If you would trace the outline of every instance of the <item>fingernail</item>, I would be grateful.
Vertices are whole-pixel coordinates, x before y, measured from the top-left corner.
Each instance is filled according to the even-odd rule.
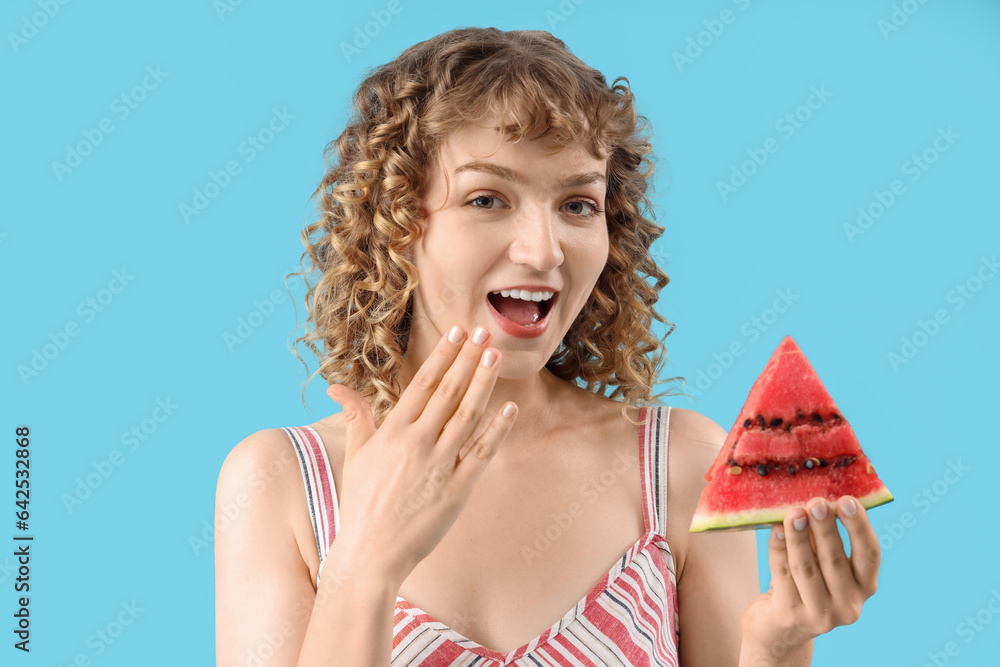
[[[785,541],[785,536],[783,528],[780,527],[776,529],[776,538],[781,541]]]
[[[798,531],[804,530],[807,524],[807,517],[803,516],[793,520],[793,524],[794,528]]]
[[[451,330],[448,335],[448,339],[452,344],[457,343],[461,340],[462,336],[462,332],[461,328],[456,325]]]
[[[486,340],[488,332],[482,327],[477,327],[473,334],[472,341],[476,344],[482,344]]]
[[[850,517],[855,516],[857,512],[857,508],[852,498],[842,498],[838,504],[840,511],[842,514]]]
[[[515,409],[514,404],[507,404],[503,409],[502,414],[506,417],[510,417],[514,415]]]
[[[822,502],[815,505],[811,510],[812,515],[818,520],[822,520],[827,516],[828,510],[826,502]]]
[[[487,350],[483,356],[482,365],[485,367],[491,367],[495,363],[497,355],[493,350]]]

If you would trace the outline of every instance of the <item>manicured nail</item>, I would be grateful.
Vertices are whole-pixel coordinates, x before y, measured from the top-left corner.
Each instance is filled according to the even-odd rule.
[[[505,417],[509,417],[513,416],[515,412],[515,408],[514,404],[508,404],[503,408],[502,413]]]
[[[456,325],[451,330],[448,336],[448,340],[453,344],[457,343],[461,340],[463,333],[460,327]]]
[[[472,341],[476,344],[482,344],[486,339],[488,334],[487,330],[481,327],[477,327],[473,334]]]
[[[483,356],[482,363],[483,367],[491,367],[495,363],[497,355],[493,350],[487,350]]]
[[[811,512],[814,517],[818,520],[822,520],[826,517],[828,512],[828,508],[825,502],[822,502],[817,504],[812,508]]]
[[[849,517],[855,516],[857,512],[857,508],[852,498],[842,498],[838,504],[841,513]]]
[[[807,524],[807,517],[803,516],[793,520],[793,524],[794,528],[798,531],[804,530]]]
[[[783,527],[778,527],[775,532],[776,538],[781,541],[785,541],[785,536],[784,532]]]

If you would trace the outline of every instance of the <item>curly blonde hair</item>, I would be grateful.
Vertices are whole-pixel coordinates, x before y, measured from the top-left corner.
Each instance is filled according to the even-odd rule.
[[[330,383],[339,383],[360,392],[369,402],[378,425],[399,399],[398,375],[409,339],[413,294],[419,280],[410,249],[422,238],[425,213],[421,199],[427,180],[426,166],[434,163],[440,146],[461,124],[495,116],[501,137],[511,141],[549,137],[558,148],[577,139],[595,159],[609,158],[605,209],[609,238],[609,258],[588,300],[544,368],[563,380],[586,382],[586,390],[603,395],[608,384],[616,387],[609,399],[624,398],[622,413],[628,420],[627,405],[654,405],[656,399],[676,392],[649,395],[666,356],[665,346],[650,331],[653,318],[669,327],[663,339],[675,328],[653,308],[669,278],[655,263],[648,248],[665,230],[642,215],[652,209],[646,195],[653,171],[646,118],[637,114],[627,78],[619,76],[609,88],[603,75],[575,57],[561,40],[544,31],[501,31],[495,28],[457,28],[413,46],[366,77],[354,94],[354,113],[343,133],[324,149],[325,175],[310,199],[319,194],[319,219],[305,227],[302,237],[305,248],[297,273],[307,286],[305,300],[309,315],[305,333],[294,342],[302,342],[321,360],[317,372]]]

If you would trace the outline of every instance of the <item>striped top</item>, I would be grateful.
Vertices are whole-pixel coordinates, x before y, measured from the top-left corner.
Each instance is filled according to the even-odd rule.
[[[677,667],[679,633],[677,592],[673,557],[665,538],[667,499],[667,452],[670,406],[641,407],[639,447],[645,534],[629,548],[575,606],[566,612],[560,620],[525,645],[503,654],[465,637],[398,595],[395,606],[391,663],[394,667],[492,667],[515,665],[519,667],[560,666],[668,666]],[[330,543],[336,536],[340,522],[338,501],[328,456],[318,433],[309,426],[284,428],[294,447],[300,464],[320,562],[319,581]],[[646,424],[645,413],[652,412],[653,419]]]

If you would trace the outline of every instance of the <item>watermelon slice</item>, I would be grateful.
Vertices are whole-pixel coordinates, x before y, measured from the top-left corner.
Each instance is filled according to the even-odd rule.
[[[691,523],[690,532],[763,528],[782,522],[787,512],[815,497],[823,497],[830,501],[832,511],[836,513],[835,501],[842,495],[852,495],[868,509],[894,500],[860,446],[850,425],[840,412],[805,356],[791,337],[786,335],[755,382],[740,413],[715,461],[704,477],[709,483],[703,490]]]

